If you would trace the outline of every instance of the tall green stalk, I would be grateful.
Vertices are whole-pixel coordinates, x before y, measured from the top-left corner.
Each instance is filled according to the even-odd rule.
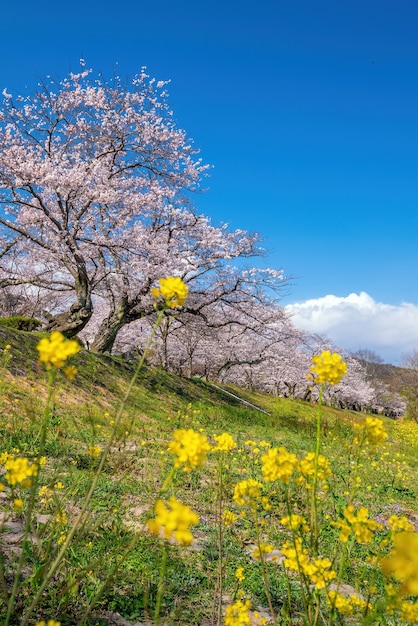
[[[318,474],[319,458],[321,442],[321,427],[322,409],[323,397],[324,383],[321,383],[318,403],[318,407],[316,425],[316,440],[314,464],[314,471],[311,501],[311,547],[314,551],[316,557],[318,553],[318,537],[319,533],[318,528],[317,492],[318,480]]]

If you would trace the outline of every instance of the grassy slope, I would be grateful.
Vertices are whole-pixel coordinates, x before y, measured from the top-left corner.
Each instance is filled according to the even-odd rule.
[[[209,436],[227,431],[235,437],[242,451],[247,440],[266,441],[275,446],[284,446],[301,456],[314,449],[317,408],[313,405],[235,389],[230,389],[270,414],[259,412],[199,381],[192,381],[145,368],[130,398],[122,426],[92,502],[92,526],[69,557],[67,566],[85,567],[79,577],[84,581],[83,593],[88,598],[89,588],[86,571],[91,578],[91,594],[102,576],[99,564],[118,541],[125,546],[131,541],[132,531],[127,523],[142,529],[147,509],[154,500],[172,462],[165,449],[175,427],[201,429]],[[66,509],[71,519],[87,490],[96,462],[86,453],[89,445],[104,445],[120,399],[132,374],[131,367],[118,359],[82,352],[73,361],[80,371],[73,383],[60,376],[46,449],[47,457],[44,484],[52,484],[60,479],[65,485]],[[170,579],[163,602],[171,623],[199,624],[209,615],[217,564],[216,560],[213,501],[213,462],[204,473],[184,475],[175,481],[176,495],[198,511],[201,519],[195,534],[200,549],[186,553],[175,550],[169,568]],[[9,343],[12,357],[9,364],[3,355],[0,429],[4,450],[15,448],[28,455],[36,454],[39,426],[46,395],[46,374],[36,362],[37,335],[0,328],[0,349]],[[418,433],[413,424],[405,426],[383,418],[390,437],[387,445],[363,460],[361,502],[369,506],[374,515],[387,517],[396,507],[413,517],[417,493],[417,459]],[[153,539],[145,534],[125,559],[119,578],[104,595],[102,610],[117,610],[132,619],[143,617],[144,606],[152,605],[156,589],[159,552]],[[349,481],[351,445],[354,424],[366,417],[352,412],[323,408],[323,452],[331,461],[341,494]],[[62,623],[75,623],[73,617],[64,618],[78,610],[73,593],[55,594],[52,590],[44,605],[59,606]],[[243,461],[238,454],[231,460],[230,479],[239,480],[244,467],[257,466],[259,454],[250,450]],[[263,595],[259,583],[249,575],[247,593],[263,605]],[[235,563],[244,564],[242,553],[231,547],[230,558],[235,562],[228,579],[232,586]],[[238,537],[242,547],[254,540],[247,528]]]

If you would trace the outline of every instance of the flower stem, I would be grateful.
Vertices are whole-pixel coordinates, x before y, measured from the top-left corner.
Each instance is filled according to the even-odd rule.
[[[157,592],[155,609],[154,614],[154,625],[158,626],[160,619],[160,613],[165,581],[166,570],[167,560],[167,556],[168,552],[166,543],[163,547],[162,559],[160,566],[158,587]]]
[[[314,465],[314,472],[312,489],[311,510],[311,547],[314,551],[316,557],[318,553],[318,521],[317,498],[318,476],[319,457],[321,441],[321,425],[322,411],[323,395],[324,383],[321,383],[319,395],[316,428],[316,441]]]

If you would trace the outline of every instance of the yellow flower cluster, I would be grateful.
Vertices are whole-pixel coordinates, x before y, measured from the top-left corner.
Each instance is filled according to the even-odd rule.
[[[272,552],[274,548],[272,544],[261,543],[256,547],[255,547],[252,553],[252,557],[256,559],[260,559],[263,554],[268,554]]]
[[[229,433],[224,433],[220,435],[214,435],[214,438],[218,445],[212,451],[222,451],[229,452],[237,447],[237,444],[233,438]]]
[[[190,527],[197,524],[199,520],[198,515],[186,505],[184,505],[171,496],[167,508],[163,501],[159,500],[156,502],[155,509],[156,517],[152,520],[148,521],[148,527],[151,532],[157,536],[161,534],[167,539],[173,538],[178,543],[184,545],[191,545],[193,538]]]
[[[55,519],[59,525],[66,525],[68,521],[68,519],[67,515],[65,511],[61,511],[56,514]]]
[[[295,538],[294,542],[286,541],[281,550],[284,557],[284,564],[289,570],[298,572],[307,577],[314,586],[318,589],[324,589],[330,581],[336,578],[336,572],[331,569],[332,563],[328,558],[318,558],[311,561],[307,549],[303,547],[301,538]]]
[[[36,626],[61,626],[61,622],[56,621],[51,619],[47,623],[43,620],[39,622],[37,622]]]
[[[283,526],[292,530],[293,531],[297,531],[300,529],[303,531],[308,531],[309,527],[304,517],[297,514],[291,514],[288,516],[286,516],[281,519],[280,522]]]
[[[5,469],[7,470],[4,476],[9,485],[13,487],[17,484],[20,483],[22,487],[29,487],[31,484],[31,477],[37,475],[38,471],[38,465],[29,461],[27,458],[16,458],[9,456],[9,457],[4,464]]]
[[[324,350],[320,355],[316,355],[312,357],[313,364],[310,369],[313,374],[314,374],[316,383],[328,383],[332,385],[338,384],[347,372],[347,366],[338,353],[331,353],[327,350]]]
[[[270,482],[278,479],[287,484],[290,482],[293,472],[297,465],[298,461],[296,455],[287,451],[283,446],[279,448],[272,448],[265,454],[261,456],[263,477],[266,482]]]
[[[229,526],[233,524],[238,518],[236,514],[229,510],[225,509],[223,512],[223,522],[224,526]]]
[[[38,493],[41,504],[47,506],[52,503],[53,491],[53,490],[46,486],[43,486],[39,489]]]
[[[164,299],[164,305],[169,308],[176,308],[184,306],[185,301],[188,294],[188,288],[181,278],[177,277],[167,277],[159,279],[159,288],[155,287],[151,289],[152,296],[157,300],[161,297]]]
[[[15,498],[13,501],[13,509],[15,512],[19,512],[22,511],[24,504],[23,500],[19,498]]]
[[[69,365],[64,367],[63,367],[62,371],[63,371],[66,377],[70,380],[74,380],[76,375],[78,371],[76,367],[74,366]]]
[[[10,458],[14,458],[13,455],[8,452],[3,452],[1,453],[0,454],[0,464],[4,465],[7,461]]]
[[[418,595],[418,534],[411,532],[399,532],[394,535],[393,540],[393,547],[388,556],[381,560],[381,567],[386,576],[392,576],[401,583],[400,594],[404,596],[409,595]]]
[[[224,621],[224,626],[251,626],[251,603],[248,599],[244,602],[241,600],[237,600],[234,604],[228,605],[225,612]]]
[[[206,436],[199,433],[191,429],[177,429],[173,435],[173,440],[168,445],[168,450],[176,457],[174,465],[177,468],[183,467],[184,472],[190,472],[192,468],[198,467],[205,462],[207,453],[211,448]]]
[[[327,594],[327,600],[330,605],[335,608],[339,612],[344,615],[352,615],[355,610],[362,610],[367,606],[367,602],[359,596],[355,594],[344,596],[336,591],[331,589]]]
[[[400,606],[400,617],[411,624],[418,624],[418,603],[410,603],[403,601]]]
[[[368,444],[373,445],[377,445],[384,442],[387,439],[388,435],[384,427],[382,420],[378,418],[373,418],[367,417],[363,423],[354,425],[355,429],[360,430],[363,438]]]
[[[244,582],[243,581],[245,578],[244,572],[244,568],[241,566],[237,568],[235,574],[236,579],[240,582]]]
[[[296,483],[304,485],[308,490],[311,486],[311,480],[314,476],[315,470],[315,454],[311,452],[306,455],[306,457],[300,460],[297,467],[301,475],[296,479]],[[317,477],[318,483],[323,482],[322,488],[326,491],[328,487],[325,480],[332,474],[327,458],[322,455],[318,455],[317,472]]]
[[[51,333],[50,337],[41,339],[37,346],[37,349],[39,353],[39,361],[46,364],[47,370],[54,366],[61,369],[65,364],[67,358],[78,353],[80,349],[78,342],[74,340],[66,340],[63,334],[57,330]],[[76,368],[72,368],[71,375],[75,374],[74,369]]]
[[[339,537],[340,541],[347,542],[352,531],[354,532],[357,543],[367,543],[372,540],[374,531],[381,529],[381,525],[368,517],[368,508],[362,507],[355,513],[354,505],[350,504],[345,507],[343,514],[345,519],[333,523],[334,526],[341,529]]]
[[[247,479],[236,484],[234,488],[233,500],[238,504],[242,506],[247,506],[254,510],[256,509],[258,503],[262,502],[262,493],[263,487],[262,483],[253,479]]]
[[[390,529],[393,533],[396,532],[405,531],[410,532],[414,532],[415,528],[413,524],[404,516],[399,517],[396,515],[392,515],[388,521],[388,525]]]
[[[100,446],[96,446],[90,445],[87,449],[87,453],[90,457],[95,458],[99,457],[102,451]]]

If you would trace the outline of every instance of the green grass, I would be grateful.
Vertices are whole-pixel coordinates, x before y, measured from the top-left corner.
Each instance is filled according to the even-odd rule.
[[[213,443],[213,435],[228,431],[238,443],[238,451],[231,453],[223,478],[225,506],[231,507],[234,484],[244,478],[260,478],[260,441],[275,447],[284,446],[300,458],[315,449],[317,406],[231,387],[227,388],[268,413],[255,410],[202,381],[185,379],[145,366],[127,402],[117,436],[89,505],[89,518],[76,534],[61,566],[41,600],[32,620],[55,618],[65,624],[78,624],[84,609],[114,562],[119,562],[118,571],[107,586],[86,623],[103,624],[109,611],[117,612],[133,622],[152,617],[156,600],[163,543],[143,529],[146,521],[152,516],[152,507],[174,460],[166,449],[175,428],[202,430]],[[28,552],[13,623],[19,623],[19,611],[23,611],[43,576],[42,563],[57,553],[60,534],[66,531],[53,520],[56,510],[66,510],[69,525],[76,516],[99,461],[88,454],[88,445],[105,446],[119,405],[133,372],[133,365],[111,356],[101,356],[82,351],[72,361],[80,371],[73,382],[59,374],[45,449],[46,462],[39,483],[55,491],[52,501],[44,505],[38,502],[36,512],[50,518],[36,521],[31,531],[37,540],[22,547]],[[216,519],[217,462],[211,454],[205,467],[189,473],[176,472],[170,491],[199,513],[200,520],[193,532],[196,542],[192,549],[171,545],[161,612],[164,624],[210,624],[219,564],[219,540]],[[37,456],[40,429],[47,393],[47,374],[37,363],[37,334],[0,327],[1,402],[0,422],[1,450],[32,458]],[[359,482],[355,498],[358,503],[369,508],[371,517],[387,520],[394,511],[414,520],[418,487],[418,424],[398,423],[382,418],[390,437],[385,444],[362,455],[358,471]],[[327,500],[321,500],[321,550],[326,554],[338,540],[338,531],[330,522],[341,514],[347,494],[352,487],[354,451],[354,423],[363,423],[367,415],[325,407],[322,411],[322,453],[329,459],[333,473]],[[255,543],[254,524],[248,512],[237,525],[224,531],[224,603],[232,602],[237,586],[235,571],[238,566],[245,567],[245,580],[241,586],[255,607],[268,608],[268,601],[260,573],[260,564],[251,559],[249,547]],[[261,534],[276,547],[281,545],[286,535],[279,521],[285,513],[283,490],[270,487],[267,494],[273,504],[272,512],[265,515]],[[344,572],[346,582],[363,588],[370,573],[364,562],[369,548],[355,544]],[[281,567],[269,567],[271,600],[279,617],[286,600],[288,582]],[[291,577],[293,612],[297,624],[303,611],[300,585]],[[8,547],[4,550],[5,582],[10,586],[17,552]],[[301,489],[292,492],[292,506],[302,510],[307,500]],[[25,516],[13,512],[8,521],[23,522]],[[10,503],[5,497],[0,503],[2,510],[10,511]],[[64,489],[53,489],[58,480]],[[379,576],[375,584],[383,590]],[[249,440],[256,442],[257,446],[245,444]],[[27,501],[28,496],[22,489],[22,498]]]

